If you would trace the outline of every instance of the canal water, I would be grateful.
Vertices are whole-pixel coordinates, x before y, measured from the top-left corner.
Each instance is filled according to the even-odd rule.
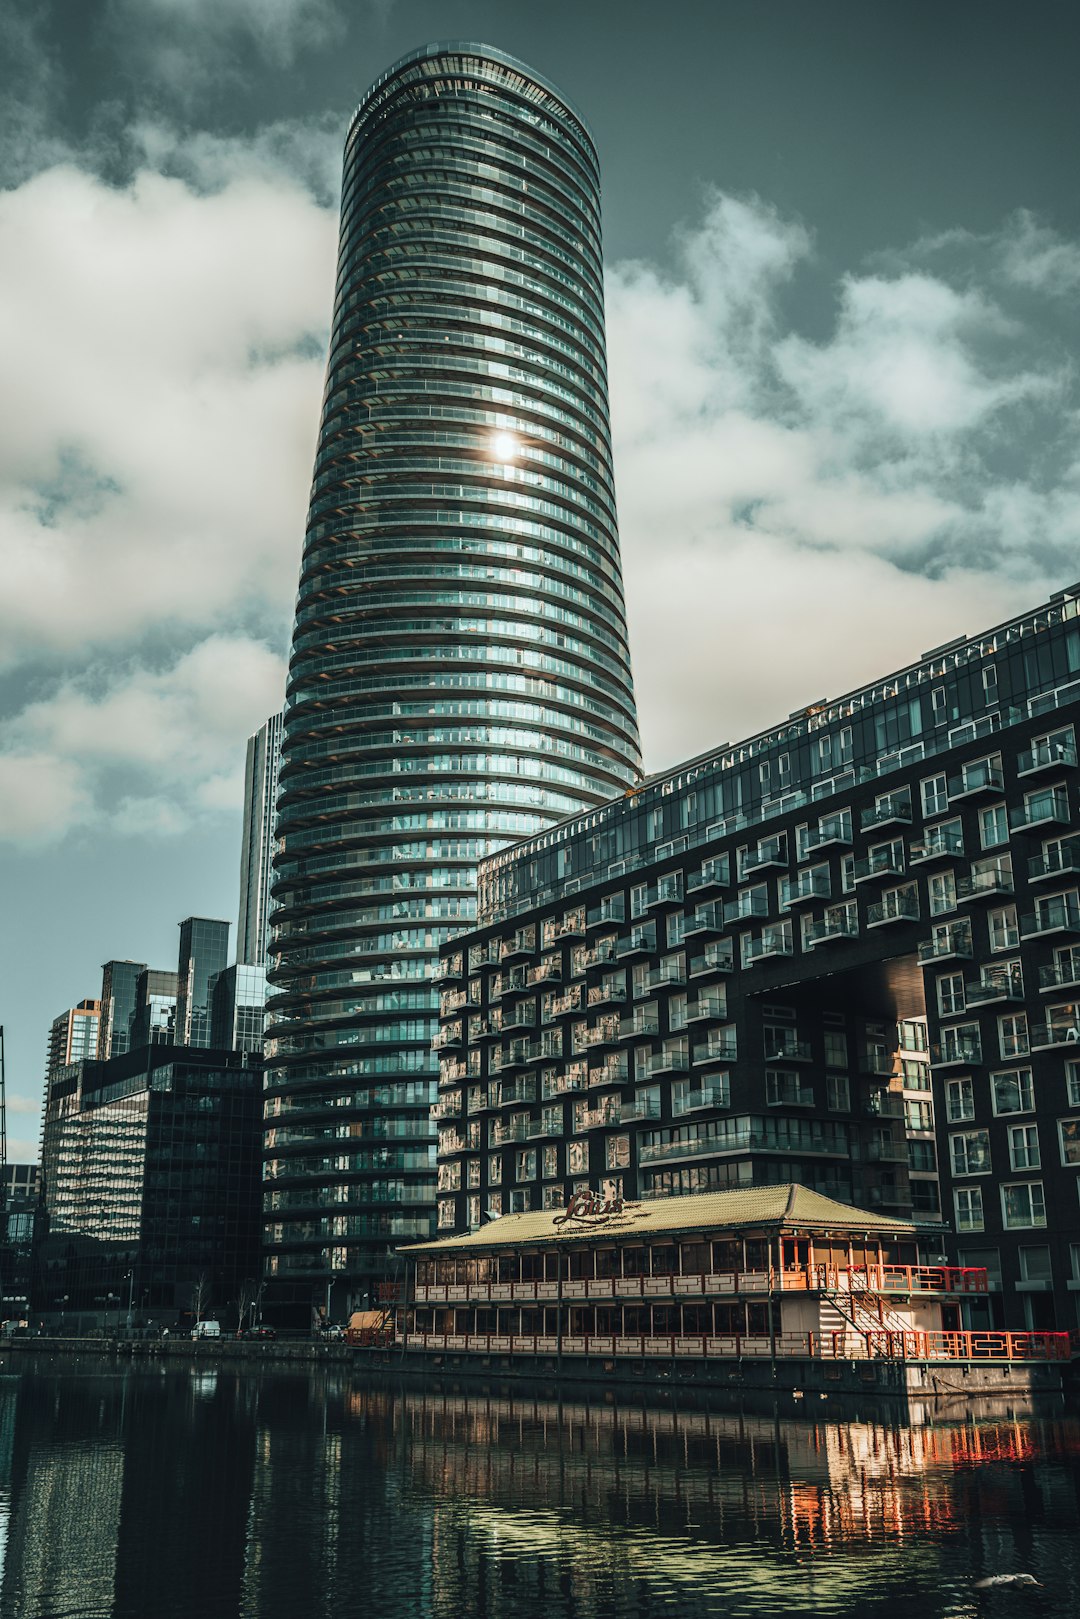
[[[541,1399],[482,1390],[442,1392],[367,1387],[352,1375],[149,1367],[61,1369],[42,1363],[0,1381],[0,1617],[12,1619],[322,1619],[696,1619],[700,1616],[846,1615],[877,1619],[1080,1613],[1080,1423],[1053,1404],[1036,1416],[1003,1400],[914,1409],[909,1420],[809,1399],[783,1415],[726,1402],[711,1407],[596,1397]],[[987,1574],[1032,1573],[1042,1586],[975,1590]]]

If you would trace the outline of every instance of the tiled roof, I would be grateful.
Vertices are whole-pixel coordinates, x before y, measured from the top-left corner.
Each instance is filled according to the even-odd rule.
[[[778,1230],[805,1229],[912,1236],[915,1229],[909,1221],[891,1219],[846,1205],[794,1183],[626,1203],[620,1215],[562,1221],[562,1210],[548,1210],[506,1215],[485,1223],[479,1230],[408,1246],[398,1251],[415,1254],[460,1250],[479,1250],[620,1237],[753,1227]]]

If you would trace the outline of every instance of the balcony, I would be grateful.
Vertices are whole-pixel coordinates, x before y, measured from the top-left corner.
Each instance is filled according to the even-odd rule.
[[[929,829],[921,840],[913,841],[910,846],[908,858],[910,866],[922,865],[937,861],[964,856],[964,841],[962,829],[948,826]]]
[[[654,954],[657,948],[655,924],[650,924],[645,926],[632,928],[628,935],[620,940],[617,948],[618,958],[622,960]]]
[[[619,1036],[622,1041],[659,1036],[659,1015],[657,1009],[636,1008],[629,1017],[621,1019]]]
[[[1038,907],[1035,913],[1023,916],[1020,923],[1021,938],[1044,937],[1059,933],[1071,934],[1080,932],[1080,909],[1071,897],[1045,899]]]
[[[432,1040],[432,1049],[437,1052],[460,1049],[464,1042],[460,1021],[440,1028]]]
[[[963,798],[972,798],[986,794],[992,795],[999,794],[1004,791],[1004,777],[1001,767],[985,759],[964,766],[959,775],[948,778],[947,792],[950,803]]]
[[[719,934],[723,932],[724,906],[718,902],[706,902],[696,906],[693,912],[687,915],[684,925],[684,937],[688,938]]]
[[[459,1094],[458,1096],[445,1098],[431,1106],[429,1116],[432,1121],[437,1123],[444,1120],[461,1117],[462,1111],[462,1100]]]
[[[859,1060],[859,1073],[865,1077],[889,1078],[893,1076],[896,1064],[894,1050],[884,1045],[867,1045]]]
[[[601,967],[613,965],[619,957],[615,938],[607,938],[588,948],[576,947],[572,953],[572,970],[576,977]]]
[[[982,870],[974,871],[969,875],[956,880],[956,895],[958,903],[1013,895],[1015,888],[1011,867],[1004,864],[998,864]]]
[[[556,1020],[563,1017],[580,1014],[582,1007],[582,984],[573,984],[567,988],[563,994],[545,997],[544,1016],[546,1021]]]
[[[454,991],[444,991],[439,998],[439,1018],[449,1018],[462,1011],[468,1003],[467,992],[463,989]]]
[[[741,861],[742,874],[746,876],[773,868],[785,868],[788,863],[786,838],[782,835],[761,839],[755,848],[744,851]]]
[[[576,1052],[587,1052],[618,1044],[622,1037],[622,1022],[616,1014],[601,1018],[592,1026],[578,1025],[573,1032],[573,1047]]]
[[[1014,830],[1028,830],[1047,824],[1070,825],[1070,812],[1067,791],[1063,788],[1055,788],[1044,792],[1029,795],[1025,804],[1012,810],[1009,817],[1010,827]]]
[[[504,997],[527,993],[528,989],[528,982],[526,968],[519,966],[515,966],[497,973],[492,980],[489,992],[489,999],[493,1001],[500,1000]]]
[[[660,877],[656,883],[650,886],[646,895],[645,906],[646,910],[660,910],[681,905],[683,901],[683,881],[681,871]]]
[[[780,904],[782,909],[790,909],[797,905],[831,897],[831,875],[828,869],[815,868],[797,873],[794,877],[781,879],[780,890]]]
[[[919,964],[925,964],[954,959],[970,959],[973,953],[970,921],[964,921],[940,926],[931,940],[920,943],[918,950]]]
[[[532,1121],[519,1120],[491,1121],[488,1137],[488,1147],[497,1147],[514,1143],[521,1143],[525,1141]]]
[[[726,924],[749,920],[756,920],[768,916],[769,906],[767,897],[752,893],[743,893],[723,906],[723,917]]]
[[[942,1040],[933,1046],[933,1062],[937,1067],[978,1065],[982,1063],[981,1037],[974,1035],[958,1035],[949,1039],[949,1031],[942,1031]]]
[[[1029,881],[1035,883],[1067,875],[1080,874],[1080,838],[1067,838],[1044,850],[1040,855],[1030,858],[1028,862]]]
[[[535,966],[528,969],[527,981],[529,988],[561,982],[563,975],[562,961],[558,957],[546,958]]]
[[[694,1065],[698,1066],[709,1063],[729,1063],[737,1060],[737,1039],[734,1029],[728,1033],[719,1033],[693,1048],[692,1059]]]
[[[1077,752],[1074,744],[1065,740],[1054,742],[1048,740],[1034,744],[1032,748],[1019,754],[1017,764],[1017,777],[1030,776],[1045,770],[1064,768],[1074,768],[1077,763]]]
[[[888,895],[879,902],[867,906],[867,927],[872,928],[911,921],[918,920],[920,915],[918,891],[914,889]]]
[[[854,861],[854,882],[858,884],[869,881],[900,876],[904,875],[904,862],[902,850],[887,849],[883,851],[875,851],[864,859]]]
[[[729,1106],[730,1096],[728,1086],[707,1086],[691,1091],[677,1100],[673,1096],[672,1103],[672,1118],[682,1117],[698,1111],[716,1109],[725,1109]]]
[[[440,958],[438,966],[432,977],[432,983],[436,986],[458,982],[465,977],[465,968],[464,955],[462,951],[457,951],[452,954]]]
[[[627,995],[627,988],[624,974],[617,978],[605,978],[600,984],[592,986],[588,989],[587,1004],[590,1010],[597,1007],[625,1002]]]
[[[734,970],[734,945],[728,938],[707,943],[703,952],[691,957],[689,964],[689,976],[691,980],[730,973]]]
[[[546,950],[562,942],[579,940],[585,936],[585,913],[583,908],[578,907],[559,918],[546,920],[542,925],[542,945]]]
[[[509,938],[501,941],[499,951],[499,961],[504,964],[527,957],[535,953],[536,947],[536,929],[534,924],[519,929]]]
[[[1066,987],[1073,987],[1080,984],[1080,948],[1074,947],[1057,953],[1057,959],[1053,965],[1040,967],[1039,972],[1040,990],[1045,991]]]
[[[979,981],[965,984],[965,1003],[971,1007],[999,1002],[1019,1002],[1024,1000],[1024,991],[1022,974],[1018,967],[986,967],[981,970]]]
[[[621,893],[603,899],[593,906],[589,907],[586,914],[586,931],[592,931],[596,929],[622,925],[625,919],[625,899]]]
[[[904,1119],[904,1108],[902,1096],[895,1092],[882,1090],[867,1099],[863,1107],[863,1112],[866,1116],[875,1118]]]
[[[441,1131],[438,1144],[438,1154],[442,1157],[459,1154],[468,1150],[466,1141],[461,1135]]]
[[[542,1031],[540,1038],[529,1046],[527,1060],[529,1064],[561,1061],[563,1057],[563,1030]]]
[[[661,1105],[659,1101],[654,1099],[636,1099],[622,1106],[622,1123],[660,1120],[661,1115]]]
[[[874,1141],[866,1144],[864,1150],[865,1161],[873,1163],[906,1163],[908,1157],[906,1141]]]
[[[850,820],[846,817],[837,815],[822,818],[816,827],[809,827],[803,832],[801,854],[804,855],[831,846],[850,846],[852,842]]]
[[[620,1106],[616,1105],[592,1109],[585,1112],[579,1125],[575,1120],[575,1129],[590,1130],[618,1126],[622,1121],[622,1110]]]
[[[505,1082],[489,1090],[489,1106],[497,1108],[511,1105],[532,1104],[537,1100],[537,1085],[534,1076],[510,1082]]]
[[[812,949],[818,946],[845,941],[859,936],[859,924],[857,916],[841,911],[810,923],[804,930],[804,943],[807,949]]]
[[[794,947],[790,930],[779,927],[765,928],[759,936],[743,938],[743,952],[744,964],[748,965],[760,961],[780,957],[787,957],[794,954]]]
[[[685,965],[680,961],[667,959],[647,971],[646,980],[649,991],[665,988],[684,986],[687,980]]]
[[[1031,1025],[1030,1030],[1030,1048],[1032,1052],[1051,1049],[1074,1047],[1080,1044],[1080,1009],[1074,1008],[1075,1016],[1044,1024]]]
[[[536,1009],[534,1001],[522,1001],[502,1008],[502,1034],[507,1035],[518,1031],[531,1030],[536,1024]]]
[[[727,1015],[727,997],[723,990],[699,992],[696,996],[688,1000],[686,1020],[688,1024],[703,1023],[713,1021],[722,1021]]]
[[[540,1076],[541,1099],[545,1102],[560,1098],[565,1094],[583,1091],[588,1085],[588,1070],[585,1061],[573,1061],[566,1065],[565,1069],[561,1071],[553,1069],[543,1071]]]
[[[479,1043],[487,1040],[500,1039],[505,1031],[501,1016],[493,1014],[490,1018],[474,1017],[470,1018],[468,1031],[470,1043]]]
[[[730,885],[730,867],[728,855],[706,858],[698,870],[689,875],[686,886],[688,895],[717,891]]]
[[[527,1139],[531,1141],[543,1138],[554,1138],[561,1139],[565,1134],[564,1122],[561,1117],[557,1120],[553,1119],[546,1121],[543,1117],[539,1120],[532,1120],[527,1127]]]
[[[590,1089],[600,1086],[619,1085],[629,1083],[629,1063],[625,1052],[615,1056],[609,1056],[601,1063],[587,1069],[587,1084]]]
[[[764,1034],[764,1061],[769,1062],[780,1060],[806,1062],[812,1061],[812,1049],[809,1041],[802,1040],[785,1030],[767,1030]]]
[[[498,940],[492,939],[469,947],[468,955],[469,973],[476,972],[490,964],[497,964],[500,959],[500,948]]]
[[[912,806],[910,793],[898,793],[882,799],[873,808],[862,811],[860,815],[860,830],[866,831],[893,824],[911,825],[912,819]]]
[[[657,1078],[668,1074],[679,1074],[688,1072],[690,1065],[689,1055],[684,1043],[669,1049],[665,1048],[658,1052],[648,1054],[639,1057],[636,1069],[636,1078],[640,1080]]]

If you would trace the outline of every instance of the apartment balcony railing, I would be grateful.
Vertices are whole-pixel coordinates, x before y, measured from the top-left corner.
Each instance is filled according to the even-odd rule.
[[[1029,1031],[1030,1050],[1034,1051],[1077,1046],[1080,1042],[1080,1007],[1075,1018],[1051,1023],[1031,1025]]]
[[[804,932],[804,943],[808,948],[859,937],[859,924],[857,916],[843,912],[814,921],[808,924]]]
[[[726,924],[758,919],[767,916],[769,912],[769,905],[767,897],[751,893],[741,894],[723,906],[723,919]]]
[[[1008,896],[1014,893],[1014,881],[1011,868],[1004,865],[998,865],[991,868],[973,872],[969,875],[958,878],[956,882],[956,897],[959,902]]]
[[[627,989],[625,977],[618,980],[605,978],[600,984],[589,987],[587,997],[587,1004],[590,1009],[608,1004],[618,1004],[626,1001]]]
[[[899,793],[883,799],[874,807],[862,811],[860,815],[860,829],[866,831],[892,824],[912,824],[912,806],[910,793]]]
[[[620,1023],[619,1037],[622,1041],[659,1036],[659,1016],[657,1011],[638,1008],[628,1017],[624,1017]]]
[[[1048,769],[1069,768],[1075,767],[1077,763],[1077,752],[1074,744],[1063,741],[1051,743],[1041,742],[1019,754],[1017,764],[1017,776],[1029,776]]]
[[[1021,938],[1041,937],[1057,933],[1080,933],[1080,907],[1069,898],[1053,899],[1042,901],[1034,913],[1022,916],[1020,923]]]
[[[563,976],[562,959],[551,959],[542,961],[538,964],[528,969],[527,978],[527,983],[530,988],[561,982]]]
[[[698,870],[689,874],[686,885],[688,894],[699,894],[726,888],[730,883],[730,865],[728,855],[706,858]]]
[[[996,968],[983,968],[978,981],[965,984],[965,1003],[971,1007],[998,1002],[1020,1002],[1025,998],[1022,974],[1018,969]]]
[[[694,979],[730,973],[735,969],[735,955],[733,942],[729,939],[721,939],[707,944],[702,952],[692,956],[689,963],[689,978]]]
[[[586,918],[584,908],[577,908],[558,919],[549,919],[542,924],[541,939],[543,948],[549,948],[561,942],[569,940],[573,941],[584,937]]]
[[[465,960],[463,951],[457,951],[449,955],[440,957],[439,963],[432,977],[432,982],[435,986],[457,982],[465,976]]]
[[[867,927],[872,928],[919,919],[920,913],[919,899],[917,891],[898,895],[892,895],[867,907]]]
[[[723,1020],[727,1015],[727,998],[723,991],[701,992],[688,1000],[686,1018],[688,1024],[702,1023]]]
[[[933,1062],[939,1067],[960,1065],[967,1066],[981,1064],[982,1058],[981,1039],[975,1036],[966,1036],[952,1039],[944,1038],[933,1046]]]
[[[608,1085],[625,1084],[629,1082],[629,1064],[627,1056],[624,1052],[616,1057],[608,1057],[603,1063],[589,1067],[587,1073],[587,1083],[589,1089]]]
[[[500,941],[499,958],[503,964],[532,955],[536,949],[536,925],[530,925],[516,931],[511,937]]]
[[[800,1039],[796,1036],[785,1031],[766,1030],[764,1036],[764,1058],[766,1062],[781,1060],[803,1062],[812,1061],[812,1050],[810,1042]]]
[[[737,1037],[734,1031],[723,1036],[717,1035],[693,1047],[692,1058],[694,1066],[718,1062],[734,1062],[737,1058]]]
[[[620,894],[603,900],[588,908],[586,916],[586,931],[602,928],[622,925],[625,919],[625,898]]]
[[[963,767],[960,773],[947,779],[947,789],[949,801],[1002,792],[1004,788],[1004,777],[1001,767],[986,761],[978,761]]]
[[[682,1117],[695,1112],[716,1109],[726,1109],[729,1105],[730,1092],[726,1086],[706,1086],[691,1091],[678,1098],[672,1097],[672,1117]]]
[[[791,956],[794,952],[791,934],[780,929],[767,928],[757,937],[743,938],[744,960],[747,964],[776,957]]]
[[[755,848],[745,850],[741,862],[743,874],[748,875],[776,867],[786,867],[788,863],[786,837],[782,835],[761,839]]]
[[[627,936],[618,942],[618,958],[624,960],[636,956],[645,956],[654,954],[657,948],[655,925],[651,924],[641,927],[633,928]]]
[[[868,881],[904,875],[904,858],[902,852],[890,850],[884,853],[877,852],[854,862],[854,882],[858,884]]]
[[[1080,983],[1080,948],[1075,947],[1058,953],[1058,958],[1053,964],[1039,968],[1039,977],[1040,989],[1044,991],[1065,987],[1073,987]]]
[[[668,1074],[685,1073],[689,1071],[690,1063],[688,1051],[684,1046],[671,1049],[662,1049],[658,1052],[647,1054],[638,1058],[636,1073],[637,1079],[650,1079]]]
[[[849,821],[839,815],[822,819],[817,826],[807,828],[803,836],[801,852],[805,855],[830,846],[850,846],[852,842],[852,835]]]
[[[1080,838],[1067,838],[1059,841],[1028,861],[1028,880],[1033,883],[1080,873]]]
[[[1070,811],[1067,791],[1062,788],[1036,794],[1032,794],[1024,804],[1013,809],[1009,817],[1010,827],[1015,830],[1025,830],[1048,824],[1070,824]]]
[[[719,902],[712,901],[697,905],[693,912],[687,915],[684,925],[684,937],[689,938],[721,934],[724,926],[724,906]]]
[[[919,943],[918,956],[920,964],[951,959],[970,959],[973,953],[970,922],[965,921],[940,928],[932,939]]]
[[[793,877],[781,879],[780,888],[780,903],[782,908],[789,909],[800,904],[817,900],[830,898],[832,890],[831,875],[827,869],[816,868],[799,872]]]
[[[962,829],[947,827],[929,829],[922,839],[912,841],[908,853],[909,866],[923,865],[942,860],[963,857],[965,850]]]

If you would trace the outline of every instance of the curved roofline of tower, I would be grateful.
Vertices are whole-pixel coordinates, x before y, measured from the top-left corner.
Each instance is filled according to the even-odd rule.
[[[509,53],[481,41],[457,40],[444,40],[429,43],[403,55],[380,73],[364,92],[350,121],[348,134],[376,92],[404,68],[415,62],[451,53],[466,53],[484,57],[522,73],[552,95],[565,110],[580,124],[596,155],[596,143],[591,126],[574,102],[550,79],[527,63]]]

